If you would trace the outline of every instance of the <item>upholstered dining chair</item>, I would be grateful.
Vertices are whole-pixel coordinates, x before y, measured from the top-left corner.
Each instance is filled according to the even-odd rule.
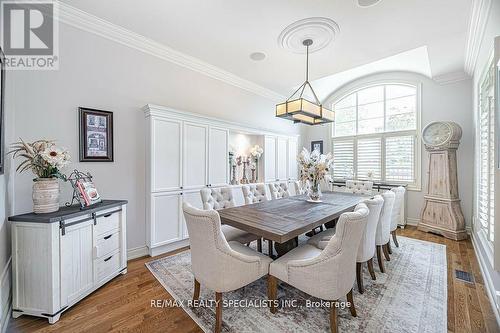
[[[227,242],[221,229],[220,215],[214,210],[199,210],[184,202],[183,210],[189,234],[192,270],[194,277],[194,287],[193,300],[199,300],[201,285],[215,292],[216,298],[216,311],[215,332],[220,332],[222,325],[222,293],[236,290],[249,284],[268,274],[272,259],[245,246],[235,241]]]
[[[269,183],[268,186],[271,194],[271,198],[274,200],[284,198],[292,196],[291,195],[289,191],[288,185],[285,181],[280,183]]]
[[[346,184],[345,192],[351,193],[364,194],[372,194],[373,183],[372,181],[352,180],[348,180],[347,179]]]
[[[295,192],[296,195],[300,195],[307,194],[310,188],[310,182],[306,180],[305,182],[301,181],[296,181],[294,182]]]
[[[271,263],[268,279],[268,296],[271,302],[271,313],[278,311],[274,305],[277,295],[277,285],[280,280],[312,296],[331,302],[330,311],[330,327],[332,332],[337,332],[337,304],[338,299],[347,295],[347,299],[351,304],[350,309],[351,315],[356,316],[352,291],[355,278],[355,269],[356,255],[362,235],[368,220],[369,211],[365,203],[361,203],[355,207],[355,211],[342,214],[336,227],[337,232],[329,241],[323,250],[308,244],[297,247]]]
[[[393,241],[396,247],[400,247],[397,238],[397,232],[398,224],[401,218],[401,209],[404,203],[404,200],[406,189],[402,186],[394,188],[390,190],[395,193],[395,199],[393,208],[392,212],[391,223],[391,227],[390,229]],[[389,245],[389,251],[391,251]]]
[[[262,202],[268,200],[265,184],[261,183],[256,184],[243,185],[242,190],[245,202],[245,204],[250,204]]]
[[[204,188],[200,190],[200,193],[203,205],[203,209],[208,210],[216,210],[233,207],[235,206],[235,201],[233,196],[232,187],[224,187],[222,188]],[[262,241],[261,237],[228,225],[222,225],[221,229],[227,241],[236,241],[244,244],[248,244],[256,240],[258,251],[262,253]]]
[[[387,191],[381,194],[384,201],[377,226],[376,234],[375,239],[377,259],[381,273],[385,273],[385,269],[382,257],[382,250],[387,261],[390,261],[388,250],[388,244],[390,240],[390,228],[391,224],[392,210],[394,205],[395,197],[395,193],[391,191]]]

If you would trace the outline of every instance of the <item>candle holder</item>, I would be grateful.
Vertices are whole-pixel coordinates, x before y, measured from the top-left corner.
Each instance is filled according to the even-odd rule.
[[[242,184],[248,184],[249,182],[248,178],[247,177],[247,167],[249,163],[249,159],[247,157],[243,157],[243,162],[242,160],[243,167],[242,178],[240,182]]]

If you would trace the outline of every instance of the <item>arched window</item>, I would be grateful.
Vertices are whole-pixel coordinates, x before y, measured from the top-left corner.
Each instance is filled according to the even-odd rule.
[[[419,165],[420,161],[419,136],[419,123],[420,111],[418,86],[400,83],[389,83],[366,86],[356,90],[341,98],[334,101],[332,106],[335,111],[335,121],[332,126],[334,163],[334,179],[341,179],[350,178],[367,179],[390,183],[404,183],[415,188],[420,188]]]

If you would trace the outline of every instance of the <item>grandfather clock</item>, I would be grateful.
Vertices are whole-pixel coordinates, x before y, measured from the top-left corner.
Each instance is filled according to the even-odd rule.
[[[427,232],[437,233],[454,240],[460,240],[468,238],[465,229],[464,217],[460,205],[460,200],[458,190],[457,165],[456,152],[458,148],[462,134],[462,130],[460,126],[453,122],[432,122],[425,127],[422,134],[422,139],[426,149],[429,154],[428,175],[427,192],[424,196],[424,204],[421,212],[421,216],[418,229]]]

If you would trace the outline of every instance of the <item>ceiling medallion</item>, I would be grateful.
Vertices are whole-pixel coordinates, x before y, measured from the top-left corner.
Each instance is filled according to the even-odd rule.
[[[358,6],[363,7],[370,7],[374,5],[375,5],[381,1],[382,0],[357,0]]]
[[[309,52],[312,53],[322,49],[329,45],[340,31],[339,25],[334,21],[328,18],[322,17],[311,17],[294,22],[285,28],[278,37],[278,43],[280,47],[295,53],[305,53],[306,51],[302,43],[304,40],[309,39],[314,40],[314,44],[309,48]]]
[[[305,82],[283,103],[276,105],[276,117],[284,118],[291,120],[295,123],[302,123],[310,125],[315,125],[333,122],[336,114],[322,105],[308,80],[309,62],[308,63],[309,55],[309,49],[313,44],[313,39],[305,39],[302,43],[306,51],[306,71]],[[316,101],[312,102],[302,97],[307,86],[315,100]],[[300,91],[299,97],[294,96]]]

